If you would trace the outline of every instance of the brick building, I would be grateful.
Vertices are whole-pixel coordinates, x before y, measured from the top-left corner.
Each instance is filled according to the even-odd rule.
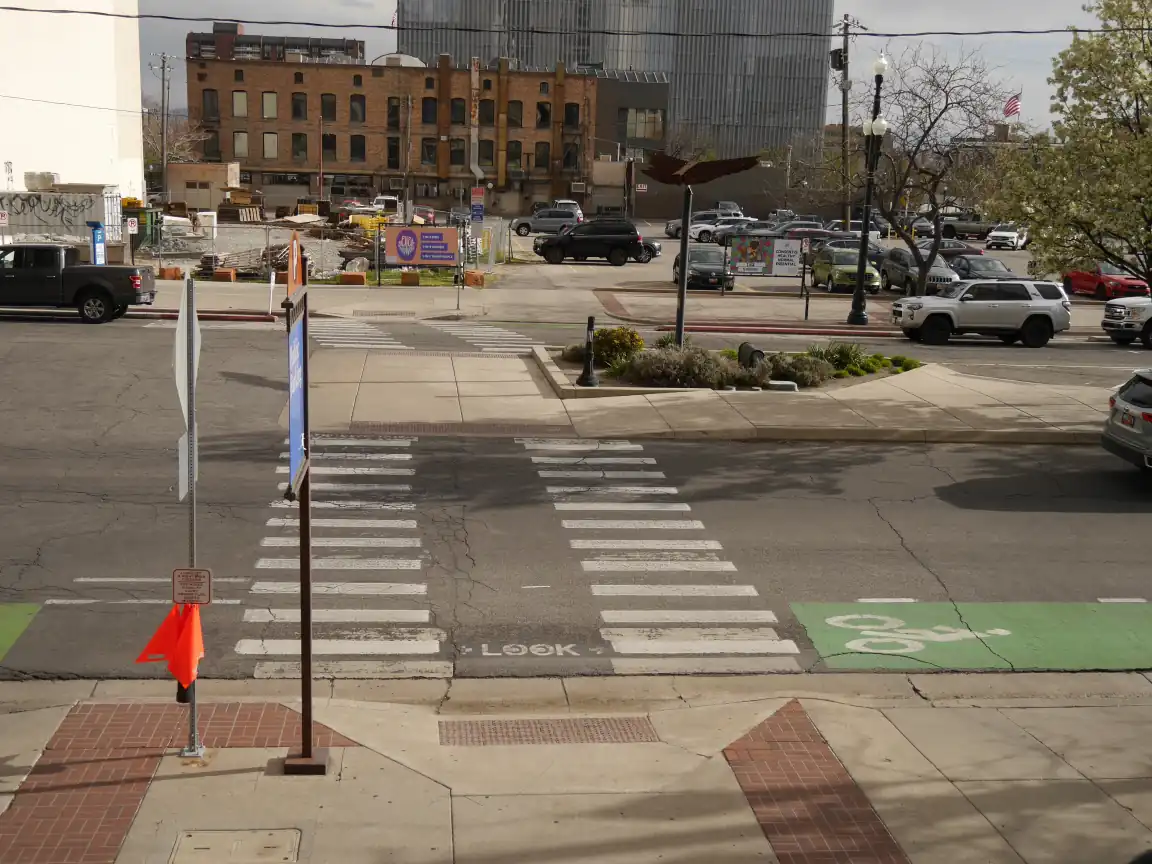
[[[549,71],[514,70],[506,59],[493,66],[478,63],[462,66],[445,54],[430,68],[414,58],[389,54],[381,65],[365,64],[363,43],[347,40],[247,36],[238,25],[216,24],[213,33],[187,35],[188,101],[191,114],[210,134],[202,146],[205,161],[240,162],[243,183],[264,192],[267,206],[289,204],[304,196],[365,198],[375,194],[393,194],[439,208],[466,205],[472,185],[491,185],[487,203],[494,212],[525,213],[533,200],[581,196],[590,173],[595,151],[596,76],[568,74],[562,64]]]

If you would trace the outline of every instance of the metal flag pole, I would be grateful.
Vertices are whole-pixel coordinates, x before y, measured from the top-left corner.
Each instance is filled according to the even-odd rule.
[[[197,493],[196,489],[197,469],[196,387],[197,369],[197,315],[194,279],[188,278],[186,282],[186,389],[187,395],[186,419],[187,435],[187,448],[186,467],[189,508],[188,538],[189,546],[188,553],[189,567],[195,569],[197,562]],[[198,734],[198,711],[195,679],[186,690],[189,707],[189,734],[187,746],[179,753],[183,757],[203,758],[205,751]]]

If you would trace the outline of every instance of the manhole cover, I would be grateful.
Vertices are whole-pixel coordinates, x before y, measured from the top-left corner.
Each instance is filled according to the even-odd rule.
[[[218,831],[212,830],[180,832],[168,864],[208,864],[215,862],[234,864],[271,864],[275,862],[298,862],[301,832],[297,829]]]

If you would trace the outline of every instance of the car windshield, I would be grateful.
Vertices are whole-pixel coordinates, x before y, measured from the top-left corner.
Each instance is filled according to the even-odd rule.
[[[1009,268],[1001,261],[995,258],[974,257],[967,259],[970,270],[989,273],[996,272],[1001,272],[1005,273],[1010,272]]]
[[[1101,273],[1106,275],[1121,276],[1131,275],[1124,270],[1108,262],[1100,262],[1099,267]]]
[[[993,230],[995,232],[1003,232],[1012,233],[1018,231],[1016,223],[1003,223],[995,226]]]
[[[723,251],[718,247],[703,247],[689,250],[689,262],[693,264],[721,264],[723,261]]]
[[[943,258],[938,256],[933,261],[930,271],[940,273],[938,272],[950,273],[954,272]]]
[[[857,266],[859,259],[858,252],[850,250],[844,250],[836,249],[833,254],[833,264],[837,266]]]
[[[938,292],[939,296],[953,299],[957,298],[966,287],[963,283],[956,283],[956,284],[943,288]]]

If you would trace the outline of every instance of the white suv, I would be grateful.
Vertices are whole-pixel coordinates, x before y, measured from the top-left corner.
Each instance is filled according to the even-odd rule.
[[[993,227],[986,238],[986,249],[1003,248],[1011,250],[1021,250],[1027,247],[1029,240],[1027,227],[1016,223],[1003,223]]]
[[[897,300],[892,307],[893,321],[910,340],[933,345],[945,344],[951,336],[972,333],[999,337],[1006,345],[1021,341],[1028,348],[1044,347],[1055,334],[1069,329],[1071,305],[1060,285],[1050,282],[1026,280],[1027,281],[959,282],[936,296],[914,297]]]

